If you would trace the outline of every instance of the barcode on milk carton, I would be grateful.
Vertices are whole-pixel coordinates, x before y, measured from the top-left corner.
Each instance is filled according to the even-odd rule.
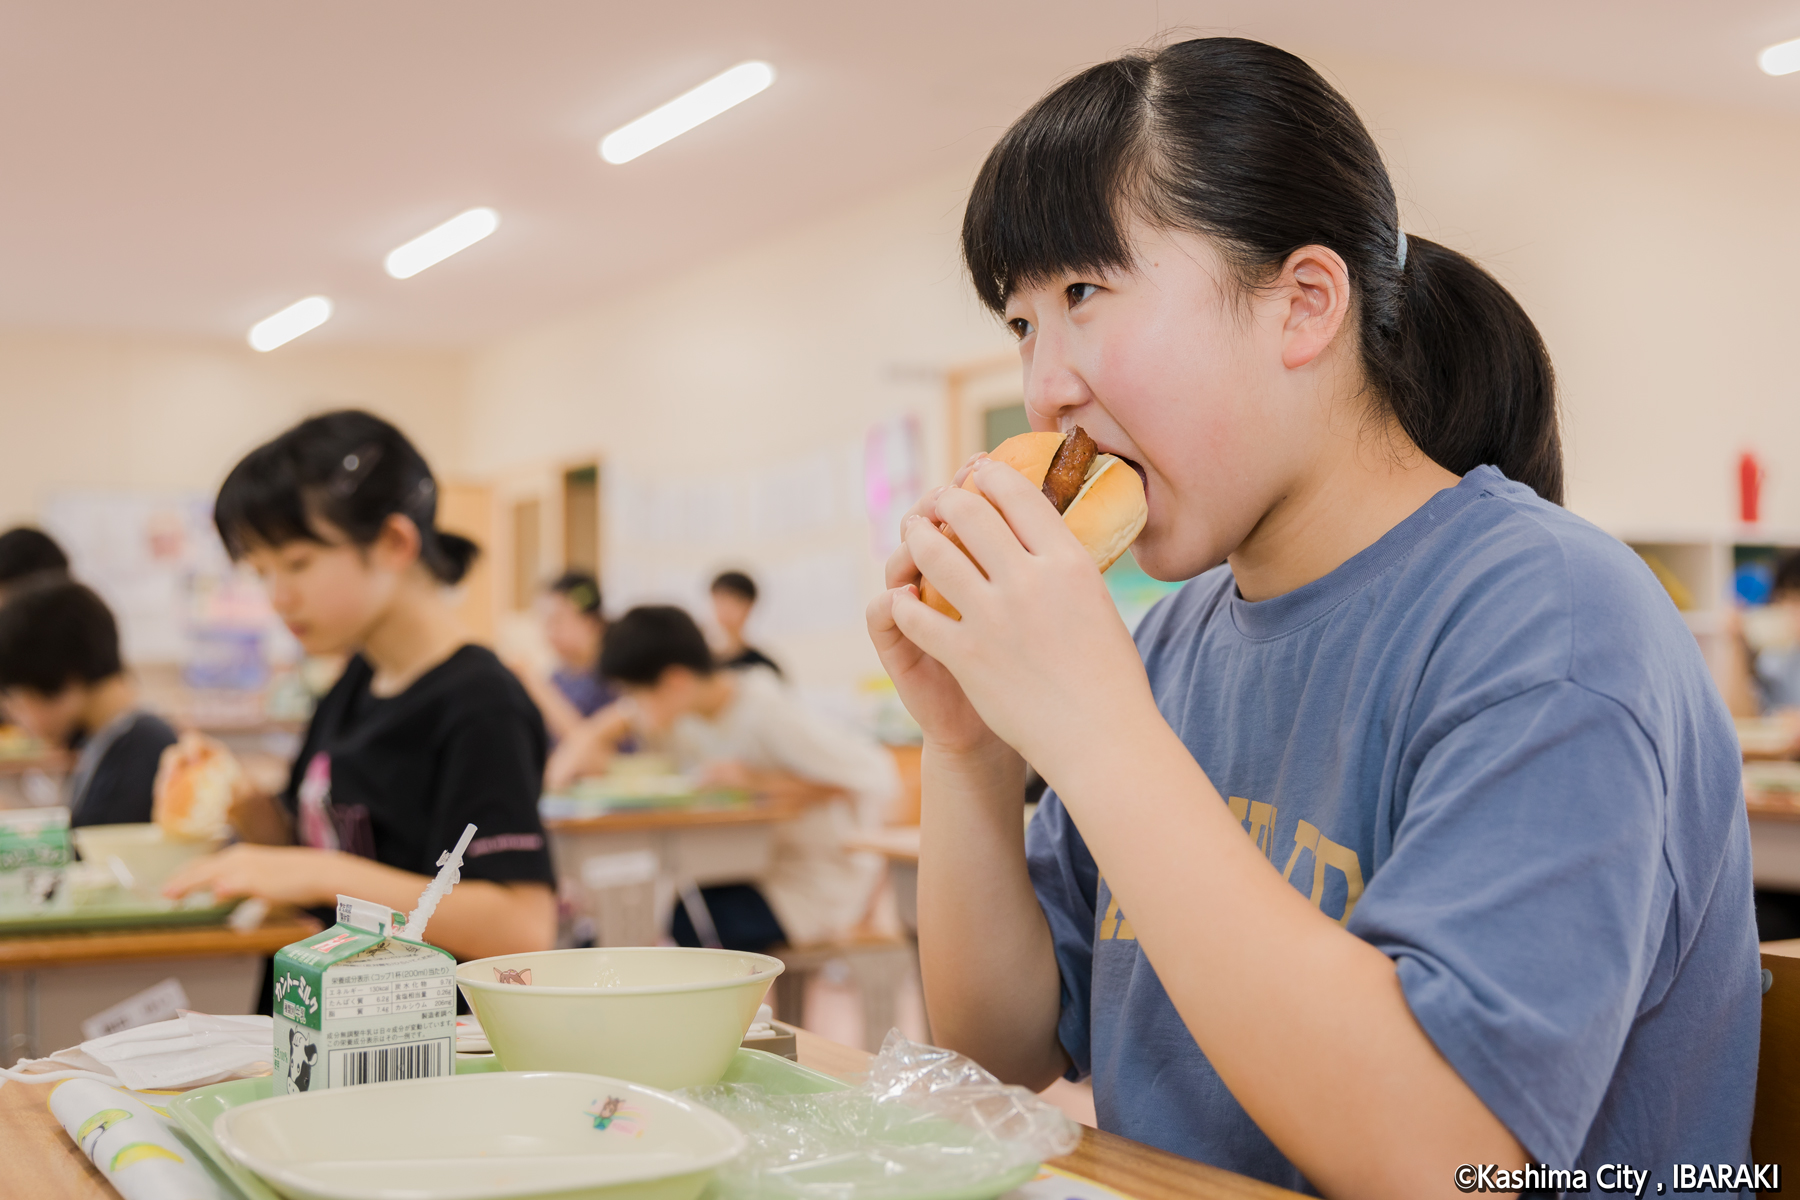
[[[358,1050],[332,1051],[331,1080],[335,1086],[347,1086],[439,1076],[447,1073],[446,1064],[450,1051],[449,1040],[434,1040]]]

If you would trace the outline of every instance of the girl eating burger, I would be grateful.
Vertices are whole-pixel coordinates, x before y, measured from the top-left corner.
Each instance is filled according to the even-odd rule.
[[[1692,637],[1648,570],[1627,548],[1562,508],[1563,472],[1551,364],[1531,320],[1501,285],[1465,256],[1405,231],[1379,151],[1348,102],[1299,58],[1253,41],[1218,37],[1132,55],[1085,70],[1050,93],[1003,136],[976,179],[962,240],[976,292],[1018,337],[1033,427],[1085,434],[1141,474],[1148,512],[1133,553],[1151,576],[1189,582],[1128,635],[1089,552],[1037,486],[1005,462],[979,457],[911,513],[868,626],[925,739],[919,933],[933,1033],[1016,1084],[1091,1076],[1102,1127],[1288,1187],[1345,1197],[1447,1194],[1460,1163],[1593,1171],[1602,1163],[1746,1162],[1761,1013],[1748,838],[1733,730]],[[1052,785],[1027,833],[1017,818],[1027,761]]]

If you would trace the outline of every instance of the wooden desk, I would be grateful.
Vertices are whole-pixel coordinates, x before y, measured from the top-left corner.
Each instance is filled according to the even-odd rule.
[[[1084,1127],[1078,1150],[1052,1165],[1110,1186],[1134,1200],[1278,1200],[1296,1193],[1189,1160],[1113,1135]],[[117,1200],[116,1195],[46,1109],[49,1086],[10,1083],[0,1088],[0,1144],[6,1147],[7,1193],[39,1200]],[[804,1065],[838,1076],[852,1076],[865,1069],[869,1054],[801,1031],[798,1038],[799,1061]]]
[[[81,1022],[168,977],[178,979],[195,1010],[229,1015],[255,1011],[265,960],[279,948],[317,931],[318,923],[304,916],[282,915],[247,933],[237,933],[223,926],[145,928],[0,939],[0,1061],[9,1064],[21,1057],[38,1057],[82,1042]]]
[[[883,855],[891,862],[917,864],[920,853],[921,832],[919,826],[893,826],[858,833],[846,841],[846,845],[854,849],[869,851]]]
[[[590,816],[546,818],[544,824],[554,834],[637,832],[647,830],[676,830],[722,826],[763,824],[792,818],[804,811],[804,805],[795,800],[770,798],[729,805],[684,805],[623,809]]]
[[[773,825],[799,816],[805,807],[796,801],[768,799],[730,805],[685,805],[616,811],[595,816],[546,818],[545,823],[561,891],[580,917],[591,924],[598,945],[655,945],[667,925],[677,895],[695,894],[700,886],[754,880],[770,866],[773,854]],[[633,867],[632,855],[651,865],[643,871]]]

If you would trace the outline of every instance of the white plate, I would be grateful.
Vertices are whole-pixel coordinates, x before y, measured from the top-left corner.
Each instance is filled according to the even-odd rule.
[[[491,1200],[539,1196],[689,1200],[703,1189],[715,1167],[740,1153],[746,1140],[732,1124],[709,1109],[658,1090],[607,1077],[554,1071],[469,1075],[345,1088],[255,1102],[220,1114],[213,1132],[226,1153],[292,1200]]]

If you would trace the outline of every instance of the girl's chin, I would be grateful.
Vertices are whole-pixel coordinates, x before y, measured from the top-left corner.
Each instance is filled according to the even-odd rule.
[[[1151,578],[1166,582],[1182,582],[1195,577],[1223,561],[1224,555],[1210,556],[1210,548],[1181,544],[1165,531],[1156,530],[1147,525],[1144,532],[1131,547],[1130,551],[1142,571]]]
[[[340,656],[349,653],[351,648],[342,639],[311,628],[295,632],[295,637],[306,654],[312,657]]]

